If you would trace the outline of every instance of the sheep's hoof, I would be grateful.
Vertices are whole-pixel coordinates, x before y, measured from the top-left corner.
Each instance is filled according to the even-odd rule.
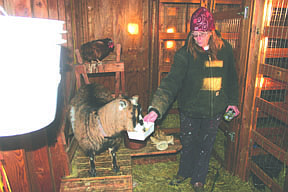
[[[117,173],[120,171],[120,167],[118,166],[113,166],[113,170],[116,174]]]
[[[94,169],[90,169],[89,172],[90,176],[92,177],[96,177],[96,170]]]

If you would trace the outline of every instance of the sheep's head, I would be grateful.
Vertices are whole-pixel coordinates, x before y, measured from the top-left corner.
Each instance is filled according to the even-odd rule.
[[[131,98],[121,98],[121,97],[114,100],[105,105],[104,107],[99,110],[99,113],[102,124],[108,124],[107,128],[109,127],[113,128],[116,132],[125,131],[133,131],[136,124],[142,121],[141,108],[139,104],[138,103],[138,96],[134,96]]]

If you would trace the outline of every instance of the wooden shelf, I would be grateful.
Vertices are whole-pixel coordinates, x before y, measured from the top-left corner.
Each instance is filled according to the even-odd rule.
[[[162,40],[186,40],[186,39],[188,35],[188,33],[172,33],[160,32],[159,34],[159,38]]]
[[[110,61],[97,66],[97,72],[89,72],[87,71],[88,74],[100,73],[117,72],[124,72],[124,62],[120,62]]]

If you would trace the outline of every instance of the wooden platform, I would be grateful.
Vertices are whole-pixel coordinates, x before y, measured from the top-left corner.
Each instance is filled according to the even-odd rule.
[[[133,191],[132,179],[132,166],[134,159],[136,164],[154,163],[155,162],[166,161],[172,158],[176,158],[175,153],[177,153],[182,147],[179,140],[175,140],[173,145],[169,145],[168,149],[163,151],[158,151],[155,146],[151,144],[150,139],[144,148],[134,150],[126,148],[123,143],[122,145],[117,153],[117,162],[120,167],[120,171],[116,173],[112,171],[112,164],[111,157],[108,151],[105,152],[95,157],[95,160],[97,176],[95,177],[89,177],[88,171],[90,167],[89,162],[89,158],[85,156],[82,150],[78,148],[73,159],[72,164],[72,174],[62,179],[60,191],[62,192],[73,191],[78,191],[76,192],[85,191]]]

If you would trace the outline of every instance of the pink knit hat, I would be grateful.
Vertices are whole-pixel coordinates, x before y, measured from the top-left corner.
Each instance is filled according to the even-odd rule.
[[[215,30],[214,20],[211,13],[210,14],[209,10],[203,7],[200,7],[192,14],[190,22],[190,30],[193,31],[210,31]]]

